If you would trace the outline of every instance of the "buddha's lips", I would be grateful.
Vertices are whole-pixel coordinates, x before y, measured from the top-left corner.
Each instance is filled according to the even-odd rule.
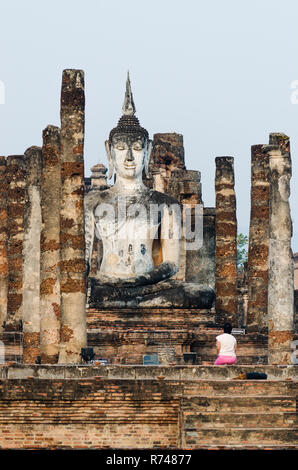
[[[132,169],[136,168],[136,165],[124,165],[124,167],[128,169]]]

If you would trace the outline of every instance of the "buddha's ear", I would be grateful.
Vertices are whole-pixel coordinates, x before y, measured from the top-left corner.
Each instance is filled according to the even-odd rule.
[[[107,155],[108,163],[108,169],[109,167],[108,175],[108,179],[111,179],[113,175],[114,169],[114,163],[111,152],[111,146],[109,140],[105,141],[105,146]]]
[[[146,148],[145,155],[144,164],[145,174],[148,179],[149,177],[149,163],[152,151],[153,145],[153,141],[148,139],[146,144]]]

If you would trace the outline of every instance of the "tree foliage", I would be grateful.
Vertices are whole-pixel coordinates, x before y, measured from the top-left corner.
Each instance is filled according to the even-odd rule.
[[[240,232],[237,236],[237,266],[239,269],[243,269],[244,263],[247,262],[248,258],[248,236],[241,233]]]

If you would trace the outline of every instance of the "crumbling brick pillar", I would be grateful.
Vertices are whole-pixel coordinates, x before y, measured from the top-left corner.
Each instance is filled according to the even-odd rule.
[[[61,194],[61,175],[60,152],[60,131],[58,127],[52,126],[47,126],[43,132],[42,163],[42,177],[41,196],[42,218],[41,248],[40,281],[41,328],[41,362],[51,364],[58,363],[60,335],[60,216]]]
[[[255,145],[251,147],[251,207],[248,257],[248,303],[247,322],[248,332],[258,331],[259,332],[266,331],[268,322],[267,314],[268,308],[268,262],[269,240],[269,155],[264,149],[264,145]]]
[[[8,270],[7,247],[7,190],[6,167],[6,159],[4,156],[0,156],[0,261],[0,326],[0,330],[2,326],[4,321],[6,321],[7,311],[7,304],[8,282]]]
[[[221,323],[227,320],[231,321],[234,326],[238,326],[237,311],[237,230],[236,207],[236,200],[234,186],[234,161],[233,157],[216,157],[216,164],[215,190],[216,194],[216,223],[215,260],[215,278],[216,308],[217,320]]]
[[[60,363],[79,363],[81,348],[86,346],[86,314],[85,310],[86,294],[85,252],[84,219],[83,201],[84,195],[84,162],[83,157],[84,135],[84,75],[82,70],[64,70],[62,80],[61,103],[61,135],[60,139],[61,151],[61,202],[60,225],[61,261],[61,337],[59,359]]]
[[[41,184],[41,148],[34,146],[26,150],[24,160],[26,167],[26,196],[24,212],[24,229],[23,252],[23,283],[22,306],[23,334],[23,363],[35,363],[40,353],[40,244],[41,222],[40,188]]]
[[[291,163],[289,138],[282,134],[270,134],[270,145],[266,147],[269,154],[270,182],[270,205],[269,228],[269,264],[268,287],[268,364],[291,364],[291,344],[293,337],[294,293],[294,282],[293,263],[291,246],[292,226],[289,201],[291,172]]]
[[[5,328],[6,331],[19,331],[23,328],[21,324],[22,316],[23,270],[23,258],[22,260],[24,232],[23,221],[25,204],[26,190],[26,182],[24,156],[7,156],[7,181],[8,185],[7,198],[7,226],[8,248],[8,286],[7,309],[7,318]]]

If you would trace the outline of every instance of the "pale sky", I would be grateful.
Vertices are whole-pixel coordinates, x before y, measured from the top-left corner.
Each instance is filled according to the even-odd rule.
[[[293,171],[291,205],[294,227],[293,250],[298,252],[298,104],[291,104],[291,83],[298,79],[298,2],[294,0],[125,0],[47,0],[1,0],[0,19],[1,57],[0,80],[5,86],[5,104],[0,104],[0,124],[1,132],[0,155],[22,154],[30,145],[41,145],[42,130],[49,124],[59,125],[59,104],[62,70],[66,68],[79,68],[85,70],[86,108],[85,172],[89,177],[91,166],[99,162],[107,164],[103,142],[120,117],[125,88],[126,73],[129,68],[137,113],[141,125],[149,131],[151,137],[158,132],[175,132],[183,134],[187,169],[201,170],[204,206],[215,206],[214,191],[215,157],[229,155],[235,157],[235,169],[238,228],[239,232],[248,233],[250,209],[250,147],[254,144],[268,143],[269,132],[283,132],[291,137]]]

